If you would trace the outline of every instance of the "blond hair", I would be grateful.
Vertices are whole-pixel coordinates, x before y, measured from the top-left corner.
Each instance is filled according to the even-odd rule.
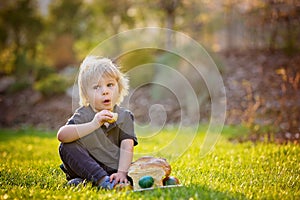
[[[80,69],[78,79],[79,92],[80,102],[79,102],[81,106],[88,106],[89,104],[87,96],[87,87],[92,84],[92,81],[98,80],[105,76],[113,78],[117,81],[119,89],[119,97],[117,101],[117,104],[119,104],[123,101],[124,97],[128,94],[128,90],[129,86],[127,77],[120,71],[119,67],[115,64],[109,59],[96,56],[87,56],[83,61],[80,67]]]

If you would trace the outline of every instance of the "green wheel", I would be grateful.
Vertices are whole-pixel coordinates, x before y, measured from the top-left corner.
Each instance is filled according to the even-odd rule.
[[[179,184],[179,180],[175,177],[171,176],[170,177],[166,177],[163,181],[163,185],[165,186],[172,185],[178,185]]]
[[[140,178],[139,182],[138,182],[140,187],[143,188],[149,188],[153,186],[154,182],[154,181],[153,177],[149,176],[144,176]]]

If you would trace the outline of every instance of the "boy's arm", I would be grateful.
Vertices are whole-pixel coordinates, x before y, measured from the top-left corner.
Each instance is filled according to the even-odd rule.
[[[57,137],[59,141],[63,143],[67,143],[75,141],[82,137],[83,137],[89,134],[100,127],[98,122],[98,124],[93,123],[93,121],[90,122],[82,124],[75,124],[65,125],[60,128],[57,134]]]
[[[92,121],[86,123],[80,124],[72,124],[66,125],[61,127],[58,132],[57,135],[58,140],[63,143],[67,143],[75,141],[91,133],[102,126],[103,124],[109,120],[111,120],[113,116],[110,112],[106,110],[102,110],[95,115]]]
[[[126,140],[122,140],[121,144],[119,164],[118,171],[117,173],[111,175],[110,178],[111,182],[114,178],[116,182],[128,182],[127,177],[126,178],[128,170],[133,158],[133,151],[134,141],[131,139],[124,139]]]

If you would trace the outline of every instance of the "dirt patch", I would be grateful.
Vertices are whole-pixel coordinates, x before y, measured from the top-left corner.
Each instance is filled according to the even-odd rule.
[[[42,98],[39,93],[29,89],[16,94],[6,95],[0,95],[0,107],[2,115],[0,117],[1,126],[8,127],[19,127],[23,125],[30,125],[42,128],[56,130],[62,125],[66,123],[66,121],[72,113],[72,99],[66,95],[62,95],[50,98]]]
[[[238,140],[265,141],[269,141],[279,143],[286,143],[288,140],[299,144],[300,138],[300,126],[299,122],[300,118],[300,54],[288,56],[281,52],[255,51],[249,51],[245,52],[229,52],[221,55],[223,61],[225,65],[226,72],[224,75],[224,82],[226,87],[227,101],[227,124],[238,124],[242,123],[251,128],[251,133],[246,137],[241,138]]]

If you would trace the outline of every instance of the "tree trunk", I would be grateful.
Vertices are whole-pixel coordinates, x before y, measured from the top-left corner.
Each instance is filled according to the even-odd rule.
[[[173,36],[172,31],[174,27],[175,20],[175,16],[174,12],[170,12],[172,13],[167,13],[166,22],[166,28],[169,29],[166,33],[166,49],[171,49],[173,45]]]

